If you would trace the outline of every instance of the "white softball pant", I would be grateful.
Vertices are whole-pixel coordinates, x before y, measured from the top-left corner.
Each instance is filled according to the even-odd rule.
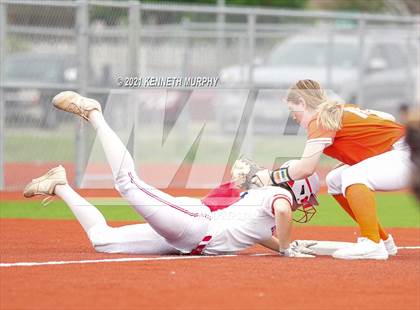
[[[109,226],[101,212],[94,206],[76,192],[68,185],[57,185],[54,193],[65,201],[79,222],[86,233],[96,251],[100,252],[111,253],[144,254],[169,254],[180,253],[177,249],[172,246],[148,224],[138,224],[119,227],[113,227]]]
[[[109,249],[106,245],[113,244],[111,251],[143,253],[147,250],[151,250],[151,244],[156,241],[156,249],[152,248],[151,254],[166,254],[158,253],[162,248],[163,252],[171,250],[175,248],[182,252],[188,253],[197,246],[206,234],[210,219],[210,210],[198,199],[183,197],[173,197],[143,182],[136,174],[133,160],[125,146],[104,120],[102,114],[96,111],[90,120],[96,130],[114,177],[116,188],[122,196],[129,201],[132,206],[150,225],[136,225],[124,228],[117,228],[113,229],[106,225],[101,224],[102,228],[93,227],[89,230],[88,235],[96,249]],[[147,245],[145,249],[141,247]]]
[[[138,178],[134,171],[122,171],[116,181],[116,187],[122,196],[129,201],[132,206],[148,223],[156,232],[165,239],[167,243],[184,253],[188,253],[198,245],[201,240],[205,237],[211,217],[209,208],[202,203],[199,199],[184,197],[174,197],[146,184]]]
[[[97,252],[110,253],[138,254],[153,255],[160,255],[179,254],[178,250],[172,246],[148,224],[140,224],[128,225],[120,227],[111,227],[106,224],[96,225],[89,230],[87,234],[90,241]]]
[[[391,191],[403,189],[408,187],[410,182],[410,175],[411,165],[409,148],[402,139],[394,144],[392,150],[384,153],[364,160],[354,165],[343,165],[329,172],[326,177],[326,181],[328,188],[328,193],[334,195],[341,194],[345,195],[346,189],[353,184],[364,184],[374,191]]]

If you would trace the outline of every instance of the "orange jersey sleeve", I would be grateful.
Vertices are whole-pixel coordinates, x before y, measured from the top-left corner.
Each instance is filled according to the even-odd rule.
[[[316,119],[313,119],[309,122],[308,127],[308,134],[307,143],[320,143],[328,145],[332,145],[336,132],[323,129],[322,127],[318,126],[317,121]]]
[[[317,124],[316,120],[312,120],[309,124],[308,129],[308,138],[307,143],[323,143],[327,145],[324,151],[325,154],[339,160],[344,163],[351,165],[355,164],[363,160],[383,153],[390,150],[395,142],[405,135],[405,131],[403,126],[391,120],[383,118],[379,113],[372,112],[368,110],[364,110],[354,105],[345,105],[342,120],[342,128],[335,132],[322,129]]]

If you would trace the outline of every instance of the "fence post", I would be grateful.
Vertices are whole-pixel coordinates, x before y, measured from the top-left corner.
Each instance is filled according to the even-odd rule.
[[[225,35],[226,17],[222,10],[225,6],[225,0],[217,0],[217,6],[219,10],[217,14],[217,50],[216,69],[216,73],[220,72],[220,71],[224,64],[223,62],[226,45],[225,42]]]
[[[191,30],[191,22],[189,17],[183,17],[181,21],[182,32],[186,35],[182,41],[184,45],[183,56],[181,67],[181,73],[180,73],[183,78],[188,77],[190,73],[190,67],[189,62],[192,57],[191,49],[192,43],[190,28]],[[190,116],[188,107],[178,116],[178,121],[179,121],[183,136],[187,137],[189,132]],[[182,94],[182,103],[188,103],[185,102],[186,98]],[[166,89],[167,95],[172,90]],[[191,89],[191,93],[195,90]],[[165,126],[167,125],[163,124]]]
[[[363,107],[364,105],[364,91],[363,87],[364,87],[365,62],[365,48],[366,26],[366,21],[364,17],[361,17],[358,21],[359,44],[359,50],[358,77],[358,83],[357,100],[357,104]]]
[[[250,92],[250,95],[254,97],[254,92],[256,91],[254,83],[254,72],[255,50],[255,46],[256,18],[255,14],[250,13],[247,17],[248,27],[248,60],[247,58],[248,66],[248,88]],[[254,115],[253,108],[250,112],[248,130],[247,129],[245,148],[244,153],[249,157],[253,158],[254,142]],[[256,96],[253,100],[257,100]]]
[[[248,82],[250,87],[254,87],[254,79],[253,75],[254,71],[255,47],[255,40],[256,16],[253,14],[249,14],[247,19],[248,21],[248,62],[249,66],[248,71]]]
[[[88,5],[87,0],[78,0],[76,22],[77,44],[78,68],[77,67],[78,75],[78,90],[80,94],[87,96],[89,59],[89,53],[88,42],[89,38],[88,31],[89,26]],[[85,125],[83,120],[77,119],[76,124],[77,128],[76,133],[76,147],[75,170],[75,177],[76,187],[81,187],[86,164],[86,148]]]
[[[181,25],[182,31],[185,36],[182,42],[184,44],[183,57],[181,67],[181,72],[180,72],[182,77],[187,77],[190,70],[189,69],[189,62],[191,58],[191,42],[190,31],[191,27],[190,22],[191,24],[189,17],[183,17],[181,21]]]
[[[141,25],[140,2],[131,0],[130,2],[128,15],[129,25],[128,43],[129,47],[128,52],[128,65],[129,67],[127,71],[131,77],[137,77],[139,74],[139,69],[138,54],[140,42]],[[127,147],[133,158],[135,158],[135,134],[137,126],[138,118],[138,106],[136,100],[130,100],[129,105],[129,109],[130,113],[133,118],[132,136],[130,136]]]
[[[5,83],[4,68],[4,64],[6,49],[6,24],[7,17],[6,8],[6,4],[0,1],[0,190],[5,190],[4,173],[4,142],[5,134],[4,130],[5,126],[5,102],[4,91]]]
[[[327,52],[326,73],[326,87],[334,91],[332,88],[333,88],[332,77],[333,64],[334,52],[335,54],[334,47],[335,47],[334,40],[334,35],[335,29],[333,24],[330,24],[328,28],[327,37],[327,49],[326,54]]]

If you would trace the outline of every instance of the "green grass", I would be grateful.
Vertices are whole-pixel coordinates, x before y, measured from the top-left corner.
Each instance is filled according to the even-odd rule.
[[[19,129],[15,128],[7,128],[5,138],[5,162],[29,162],[38,161],[42,162],[55,161],[74,161],[76,150],[76,127],[74,123],[66,123],[53,130],[48,130],[28,128]],[[162,128],[158,126],[138,126],[136,136],[136,158],[143,163],[155,163],[172,161],[176,163],[184,158],[192,144],[201,127],[193,124],[185,136],[181,131],[173,132],[162,147]],[[263,135],[255,135],[252,140],[254,159],[261,163],[271,163],[277,157],[281,158],[281,162],[301,156],[305,141],[305,136]],[[216,124],[208,124],[199,147],[196,160],[201,163],[212,164],[225,164],[232,147],[234,134],[221,134]],[[105,157],[101,146],[97,142],[92,149],[86,148],[92,162],[103,162]],[[86,146],[90,146],[95,140],[95,132],[86,125]],[[333,165],[336,161],[323,155],[322,160],[322,165]],[[116,131],[123,141],[127,141],[129,131]],[[249,141],[244,141],[243,150],[244,153]]]
[[[376,195],[378,208],[378,214],[382,225],[386,227],[420,227],[420,207],[413,196],[406,193],[380,193]],[[307,224],[321,226],[350,226],[355,225],[353,220],[338,205],[330,195],[318,195],[320,205],[317,209],[317,213],[311,221]]]
[[[2,202],[0,209],[0,218],[18,218],[41,219],[75,219],[75,218],[70,210],[64,202],[58,200],[52,202],[46,206],[42,206],[40,201],[30,201],[26,202],[18,201],[8,201]],[[90,201],[103,213],[107,220],[118,221],[137,221],[142,219],[129,205],[120,205],[120,200],[110,199],[106,201],[94,200]],[[108,204],[114,200],[115,204]]]
[[[404,193],[383,193],[377,195],[378,207],[378,211],[381,222],[385,227],[420,227],[420,207],[411,195]],[[2,201],[0,208],[0,218],[19,218],[42,219],[75,219],[68,207],[61,201],[56,200],[46,207],[41,206],[40,201],[30,201],[26,202],[18,201]],[[319,195],[320,205],[317,213],[310,223],[305,225],[328,226],[353,226],[353,222],[341,208],[335,203],[334,199],[327,195]],[[108,220],[115,221],[138,221],[142,220],[132,208],[125,204],[119,199],[96,199],[91,201],[95,204]]]

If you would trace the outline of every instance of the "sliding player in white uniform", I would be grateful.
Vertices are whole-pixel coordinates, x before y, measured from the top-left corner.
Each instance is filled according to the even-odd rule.
[[[292,211],[304,207],[306,216],[316,202],[315,195],[319,188],[318,178],[315,174],[306,179],[283,184],[283,187],[266,187],[250,189],[241,193],[238,188],[242,189],[251,187],[251,179],[260,168],[254,163],[245,159],[238,159],[232,170],[233,181],[220,186],[202,200],[188,197],[173,197],[143,182],[136,174],[133,159],[121,141],[108,125],[103,117],[100,104],[95,100],[83,97],[74,92],[68,91],[58,94],[52,101],[56,107],[65,111],[77,114],[89,121],[97,132],[113,174],[117,190],[148,223],[129,225],[115,228],[108,226],[105,219],[98,209],[79,195],[68,185],[64,168],[59,166],[29,183],[24,191],[25,198],[37,195],[57,195],[66,202],[85,231],[96,251],[110,253],[153,254],[206,254],[213,255],[234,253],[258,243],[289,257],[310,257],[314,254],[310,247],[314,243],[298,241],[291,242]]]

